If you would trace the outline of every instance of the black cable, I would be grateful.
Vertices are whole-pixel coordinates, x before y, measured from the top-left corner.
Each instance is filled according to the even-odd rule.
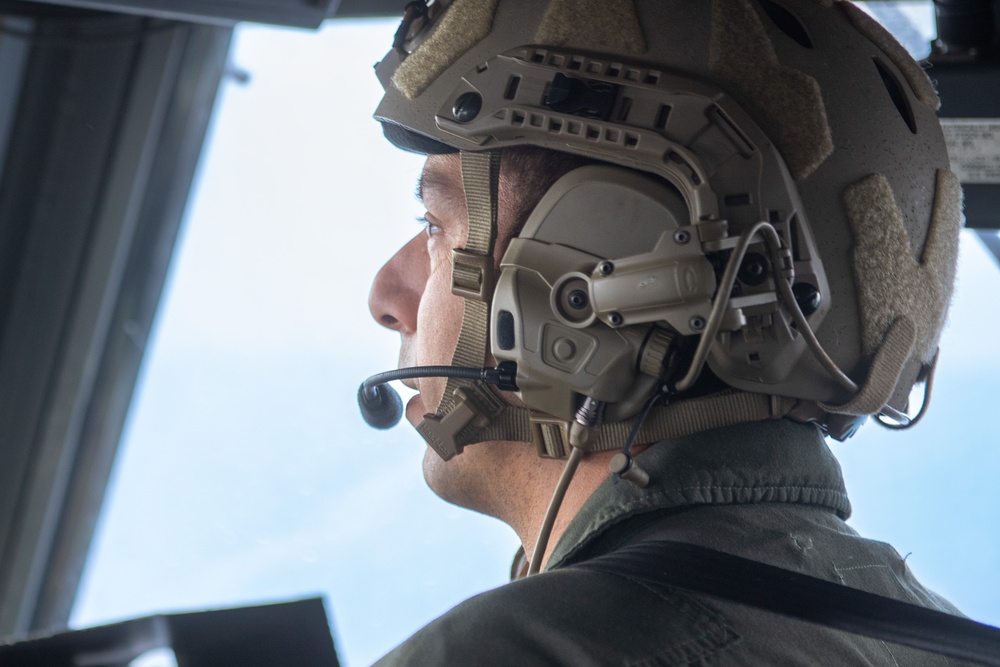
[[[661,385],[647,401],[642,410],[634,421],[621,452],[631,459],[631,450],[634,445],[642,425],[648,416],[654,405],[661,399],[667,396],[671,393],[668,385]]]
[[[377,374],[366,379],[359,387],[357,397],[360,411],[364,420],[373,428],[386,429],[395,426],[401,419],[404,409],[399,393],[387,384],[392,381],[428,377],[444,377],[478,381],[493,385],[502,391],[519,391],[516,383],[517,367],[516,362],[504,361],[494,368],[488,367],[483,368],[444,366],[424,366],[404,368]]]
[[[366,379],[363,384],[365,388],[370,388],[376,385],[398,380],[412,379],[424,377],[445,377],[461,379],[480,380],[483,368],[443,366],[424,366],[409,368],[405,368],[379,373]]]
[[[502,362],[496,367],[462,367],[441,365],[437,366],[422,366],[406,368],[383,372],[367,378],[362,385],[364,389],[370,389],[374,387],[391,381],[429,377],[440,377],[473,380],[480,381],[497,386],[503,391],[517,391],[516,380],[516,364],[512,362]]]

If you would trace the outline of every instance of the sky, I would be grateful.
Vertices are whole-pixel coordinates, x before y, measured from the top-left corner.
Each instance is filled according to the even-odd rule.
[[[370,117],[381,93],[370,67],[386,52],[396,25],[391,22],[331,22],[318,33],[251,26],[238,29],[231,65],[250,74],[246,84],[230,77],[222,87],[212,131],[136,395],[71,624],[80,627],[156,612],[212,608],[324,595],[342,662],[352,667],[370,663],[434,617],[470,595],[504,583],[518,539],[504,524],[441,502],[422,484],[423,443],[406,424],[387,432],[370,430],[357,413],[355,394],[361,379],[396,365],[398,337],[374,324],[367,311],[368,286],[380,265],[420,228],[415,218],[423,212],[412,195],[422,160],[389,147]],[[920,579],[979,620],[1000,624],[1000,524],[994,515],[1000,496],[994,473],[1000,466],[992,422],[1000,360],[992,332],[997,330],[996,293],[1000,271],[976,238],[967,232],[962,242],[958,290],[942,350],[932,408],[923,423],[911,432],[893,433],[868,424],[853,440],[832,445],[844,468],[855,512],[850,524],[867,536],[894,544]]]

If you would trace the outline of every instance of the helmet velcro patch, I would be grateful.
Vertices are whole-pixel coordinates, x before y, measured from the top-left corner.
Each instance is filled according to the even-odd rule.
[[[551,0],[534,40],[539,44],[558,46],[569,44],[576,46],[639,54],[648,50],[637,15],[634,0]]]
[[[713,0],[709,69],[723,80],[729,89],[738,94],[740,102],[754,113],[763,130],[774,142],[796,180],[806,179],[833,151],[834,147],[819,84],[814,78],[796,69],[781,64],[759,16],[746,0]]]
[[[952,293],[961,222],[961,189],[954,174],[946,170],[938,170],[933,212],[920,262],[913,255],[902,215],[888,180],[883,174],[875,174],[847,188],[844,199],[854,237],[852,257],[860,311],[862,349],[870,359],[883,344],[887,333],[897,318],[906,317],[912,319],[917,328],[914,352],[924,362],[933,355]]]
[[[393,84],[409,99],[415,99],[439,76],[459,58],[490,34],[498,0],[455,0],[441,17],[432,35],[401,63],[393,76]]]

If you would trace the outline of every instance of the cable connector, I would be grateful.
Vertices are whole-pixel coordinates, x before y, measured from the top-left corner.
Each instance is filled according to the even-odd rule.
[[[638,465],[630,455],[624,452],[620,452],[613,457],[609,463],[609,467],[612,474],[628,481],[640,488],[646,488],[650,481],[649,475]]]
[[[516,383],[517,367],[516,362],[510,361],[502,361],[494,368],[483,368],[481,376],[482,381],[496,386],[502,391],[518,391],[519,388]]]

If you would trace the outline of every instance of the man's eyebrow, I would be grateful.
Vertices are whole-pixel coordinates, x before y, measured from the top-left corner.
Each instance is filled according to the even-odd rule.
[[[417,182],[414,195],[419,202],[424,203],[427,192],[432,191],[449,205],[454,206],[464,207],[464,197],[460,182],[456,183],[454,178],[443,170],[427,167],[422,172]]]
[[[430,189],[434,189],[443,190],[447,185],[447,180],[438,170],[428,167],[423,169],[417,182],[415,195],[419,202],[423,202],[426,192]]]

